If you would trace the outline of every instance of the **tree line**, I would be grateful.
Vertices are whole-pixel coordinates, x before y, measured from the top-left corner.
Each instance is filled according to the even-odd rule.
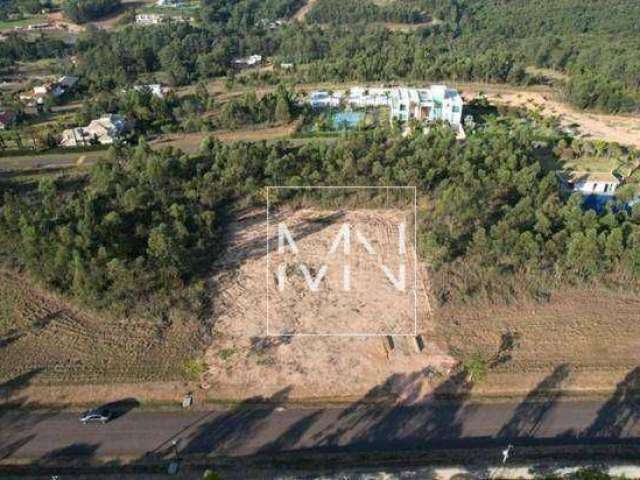
[[[580,195],[566,197],[555,172],[543,169],[535,150],[566,151],[566,140],[557,134],[551,135],[538,118],[501,118],[479,123],[470,131],[466,143],[458,142],[450,128],[434,126],[427,132],[403,137],[399,129],[380,128],[350,133],[333,143],[315,142],[298,146],[285,142],[224,144],[212,138],[203,143],[201,153],[187,157],[173,150],[153,151],[146,146],[114,149],[108,159],[96,164],[81,185],[66,190],[50,178],[42,182],[37,191],[25,196],[16,191],[5,196],[0,219],[0,250],[3,256],[48,284],[95,307],[127,309],[152,298],[155,304],[201,302],[201,279],[220,250],[217,219],[229,203],[242,199],[262,206],[266,185],[416,185],[425,206],[419,213],[419,252],[432,270],[433,289],[440,302],[505,301],[526,297],[544,301],[558,286],[591,284],[637,289],[640,278],[640,210],[614,205],[601,212],[584,209]]]

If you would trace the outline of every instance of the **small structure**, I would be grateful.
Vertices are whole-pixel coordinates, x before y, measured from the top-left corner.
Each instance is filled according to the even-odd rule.
[[[238,58],[233,60],[233,64],[238,67],[250,67],[258,65],[262,63],[262,55],[254,54],[248,57]]]
[[[375,88],[353,87],[350,91],[346,101],[353,107],[358,107],[362,108],[367,107],[374,107],[389,106],[390,104],[393,93],[392,89]]]
[[[160,14],[137,14],[135,18],[135,23],[138,25],[155,25],[159,24],[164,20],[164,16]]]
[[[169,7],[176,8],[182,6],[183,4],[182,0],[157,0],[156,5],[159,7]]]
[[[620,184],[620,180],[611,173],[574,172],[558,172],[557,174],[564,188],[570,192],[576,192],[586,196],[590,195],[613,196]]]
[[[78,77],[65,75],[65,76],[60,77],[57,81],[57,86],[65,90],[68,90],[72,88],[76,85],[78,81]]]
[[[132,87],[136,91],[144,91],[145,89],[149,90],[152,95],[158,98],[163,99],[165,95],[169,93],[171,89],[160,84],[148,84],[146,85],[140,85]]]
[[[11,111],[5,110],[0,110],[0,130],[4,130],[10,127],[13,123],[15,119],[15,115]]]
[[[71,147],[90,144],[92,142],[96,142],[102,144],[111,144],[127,130],[127,123],[124,116],[115,114],[107,114],[93,121],[86,127],[80,127],[64,130],[62,133],[61,145],[65,147]]]

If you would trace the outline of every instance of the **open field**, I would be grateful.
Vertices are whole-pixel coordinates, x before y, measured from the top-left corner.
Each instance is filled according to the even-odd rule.
[[[638,321],[640,297],[629,293],[590,289],[561,291],[553,294],[549,303],[484,306],[449,307],[436,310],[435,318],[438,334],[458,356],[469,356],[481,351],[487,359],[496,353],[503,333],[510,331],[520,334],[520,347],[515,349],[510,360],[493,368],[484,384],[479,387],[481,391],[494,392],[533,388],[544,374],[562,367],[567,373],[561,387],[569,390],[593,392],[604,391],[611,388],[630,370],[638,366],[637,352],[640,347],[640,325]]]
[[[266,337],[266,310],[270,312],[270,332],[344,334],[364,332],[383,333],[383,330],[414,331],[414,314],[412,293],[414,277],[410,278],[408,292],[401,294],[389,286],[363,248],[354,244],[350,261],[353,274],[351,289],[344,292],[341,277],[344,257],[327,253],[342,224],[348,223],[362,230],[379,256],[377,260],[388,259],[391,265],[397,247],[393,241],[393,229],[406,213],[401,210],[353,210],[331,213],[303,209],[295,211],[285,210],[278,213],[278,218],[285,219],[299,245],[301,262],[305,252],[311,255],[308,262],[316,273],[320,256],[329,268],[318,292],[310,292],[296,271],[288,271],[286,288],[280,293],[275,286],[273,277],[279,261],[277,250],[270,260],[271,275],[267,278],[266,233],[266,212],[259,210],[245,211],[229,228],[229,244],[214,283],[219,285],[215,311],[214,339],[205,356],[208,369],[203,381],[220,396],[233,398],[256,395],[270,395],[287,385],[293,385],[292,397],[353,397],[362,394],[395,373],[415,371],[430,366],[440,371],[447,371],[455,361],[440,351],[440,346],[430,341],[424,351],[420,351],[413,336],[395,337],[391,347],[386,336],[369,337],[308,336]],[[430,338],[432,330],[425,290],[425,271],[420,269],[417,276],[418,285],[418,332]],[[277,246],[277,227],[270,227],[271,249]],[[407,264],[407,275],[413,265]],[[270,300],[267,307],[267,288]]]
[[[458,88],[467,100],[482,92],[491,103],[501,105],[539,110],[542,115],[558,117],[562,125],[566,127],[576,126],[580,136],[591,139],[599,139],[640,148],[640,117],[628,115],[617,115],[601,114],[584,111],[578,111],[558,98],[555,91],[547,87],[539,87],[524,89],[492,84],[462,83],[449,82]]]
[[[213,340],[206,353],[208,369],[203,383],[220,397],[231,398],[272,394],[283,385],[293,385],[292,398],[352,398],[383,382],[386,377],[432,367],[437,377],[423,379],[419,389],[425,392],[437,387],[457,361],[479,354],[489,360],[498,352],[503,333],[512,332],[519,337],[518,344],[509,357],[490,366],[487,379],[474,388],[475,393],[487,395],[521,395],[533,388],[552,372],[561,369],[564,377],[555,387],[574,392],[607,393],[637,364],[637,350],[640,345],[640,326],[637,321],[640,298],[630,294],[605,291],[573,290],[554,294],[548,304],[482,305],[437,308],[430,313],[427,294],[428,277],[424,265],[419,266],[418,332],[424,337],[426,348],[420,353],[413,337],[394,336],[395,348],[391,351],[385,337],[264,337],[267,305],[265,283],[276,280],[267,276],[265,212],[249,211],[242,214],[229,228],[229,245],[216,281],[219,286]],[[269,307],[271,320],[283,313],[286,321],[279,327],[293,333],[313,319],[324,329],[339,329],[358,324],[358,316],[366,311],[366,304],[375,305],[375,320],[383,322],[386,314],[403,312],[403,303],[380,294],[354,305],[329,293],[319,301],[305,291],[302,279],[293,279],[293,288],[280,299],[272,291]],[[329,222],[306,231],[304,241],[327,246],[337,226]],[[318,212],[301,210],[283,212],[288,223],[308,225]],[[382,218],[393,219],[393,213],[346,211],[346,217],[366,215],[369,221]],[[328,310],[319,310],[322,305],[330,305]]]

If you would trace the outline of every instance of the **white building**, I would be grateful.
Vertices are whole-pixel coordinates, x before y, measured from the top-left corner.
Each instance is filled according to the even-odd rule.
[[[164,16],[160,14],[137,14],[135,18],[135,23],[139,25],[154,25],[159,24],[164,20]]]
[[[456,127],[461,127],[462,120],[463,101],[457,90],[448,88],[443,85],[434,85],[426,89],[402,88],[395,89],[391,97],[390,112],[391,119],[406,122],[413,119],[429,122],[438,121],[444,121]]]
[[[336,92],[330,93],[326,91],[314,91],[310,93],[309,102],[312,108],[317,108],[338,107],[341,103],[344,96],[344,92]]]
[[[80,127],[64,130],[62,134],[61,146],[70,147],[88,145],[93,141],[102,144],[111,144],[127,130],[127,123],[124,116],[115,114],[107,114],[93,121],[86,127]]]
[[[172,7],[174,8],[182,6],[183,4],[182,0],[157,0],[156,5],[159,7]]]
[[[362,108],[372,106],[372,107],[385,106],[389,106],[391,102],[391,99],[395,89],[352,87],[347,98],[347,103],[353,107],[360,107]]]
[[[564,186],[568,191],[581,193],[583,195],[598,195],[613,196],[620,185],[620,180],[611,173],[574,172],[568,173],[559,171],[558,175]]]
[[[260,55],[255,54],[245,58],[238,58],[233,60],[233,63],[238,66],[253,66],[258,65],[263,62],[262,61],[262,56]]]

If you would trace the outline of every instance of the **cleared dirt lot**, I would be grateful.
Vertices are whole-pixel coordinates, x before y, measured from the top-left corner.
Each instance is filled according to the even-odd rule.
[[[282,329],[292,333],[313,330],[328,333],[360,332],[373,329],[378,333],[385,329],[395,327],[411,332],[413,328],[413,298],[392,289],[376,271],[376,262],[371,262],[366,251],[353,244],[352,259],[352,291],[342,292],[342,255],[325,256],[323,260],[336,275],[328,274],[317,294],[309,292],[302,277],[292,272],[293,278],[282,292],[278,292],[273,274],[267,276],[266,233],[266,211],[252,210],[243,213],[229,230],[229,250],[220,264],[221,271],[216,280],[219,290],[215,313],[214,341],[205,356],[208,367],[205,382],[222,397],[270,395],[287,385],[293,387],[291,397],[344,397],[361,395],[395,373],[416,371],[431,366],[444,372],[453,364],[453,359],[443,353],[439,345],[429,341],[424,351],[420,351],[413,336],[393,337],[393,349],[385,336],[369,337],[302,336],[266,337],[267,288],[270,294],[269,303],[271,319],[280,317],[280,326],[276,321],[270,328],[276,333]],[[389,236],[398,222],[406,213],[402,211],[346,211],[329,218],[328,211],[303,210],[278,212],[292,226],[292,237],[299,239],[300,256],[314,247],[317,253],[327,251],[344,222],[370,226],[365,234],[382,257],[394,257],[397,246]],[[425,271],[418,271],[418,332],[430,338],[432,330],[424,285]],[[277,244],[277,232],[273,227],[270,231],[270,245]]]
[[[603,394],[613,389],[638,362],[637,352],[640,345],[640,298],[627,293],[610,291],[570,290],[554,294],[549,303],[484,306],[473,305],[439,308],[430,313],[427,296],[428,278],[424,265],[419,265],[418,330],[425,342],[425,351],[419,351],[413,337],[393,337],[395,349],[391,350],[385,337],[338,338],[334,337],[265,337],[266,302],[265,283],[276,281],[266,273],[266,220],[264,211],[245,211],[229,229],[229,247],[216,280],[219,290],[213,341],[205,356],[208,369],[203,381],[217,397],[232,398],[271,394],[287,386],[292,387],[291,398],[354,398],[381,384],[391,375],[435,371],[436,375],[423,374],[416,386],[423,393],[438,387],[459,360],[479,354],[488,360],[497,353],[504,332],[514,332],[520,338],[509,360],[490,368],[486,379],[474,387],[474,393],[499,396],[524,396],[559,368],[566,374],[550,388],[560,388],[576,393]],[[299,289],[287,290],[284,298],[277,298],[269,313],[281,309],[295,319],[302,312],[315,311],[317,315],[285,328],[299,327],[310,320],[323,322],[323,328],[339,328],[358,324],[358,310],[367,311],[360,305],[352,305],[327,296],[330,315],[325,315],[311,295],[304,292],[302,280],[297,279]],[[376,321],[407,308],[392,295],[385,297],[377,292],[370,298]],[[335,224],[328,223],[306,235],[305,240],[326,245],[335,233]],[[392,212],[348,211],[347,217],[366,214],[373,223],[383,218],[390,224],[397,219]],[[293,223],[314,218],[318,212],[303,211],[282,213]]]

